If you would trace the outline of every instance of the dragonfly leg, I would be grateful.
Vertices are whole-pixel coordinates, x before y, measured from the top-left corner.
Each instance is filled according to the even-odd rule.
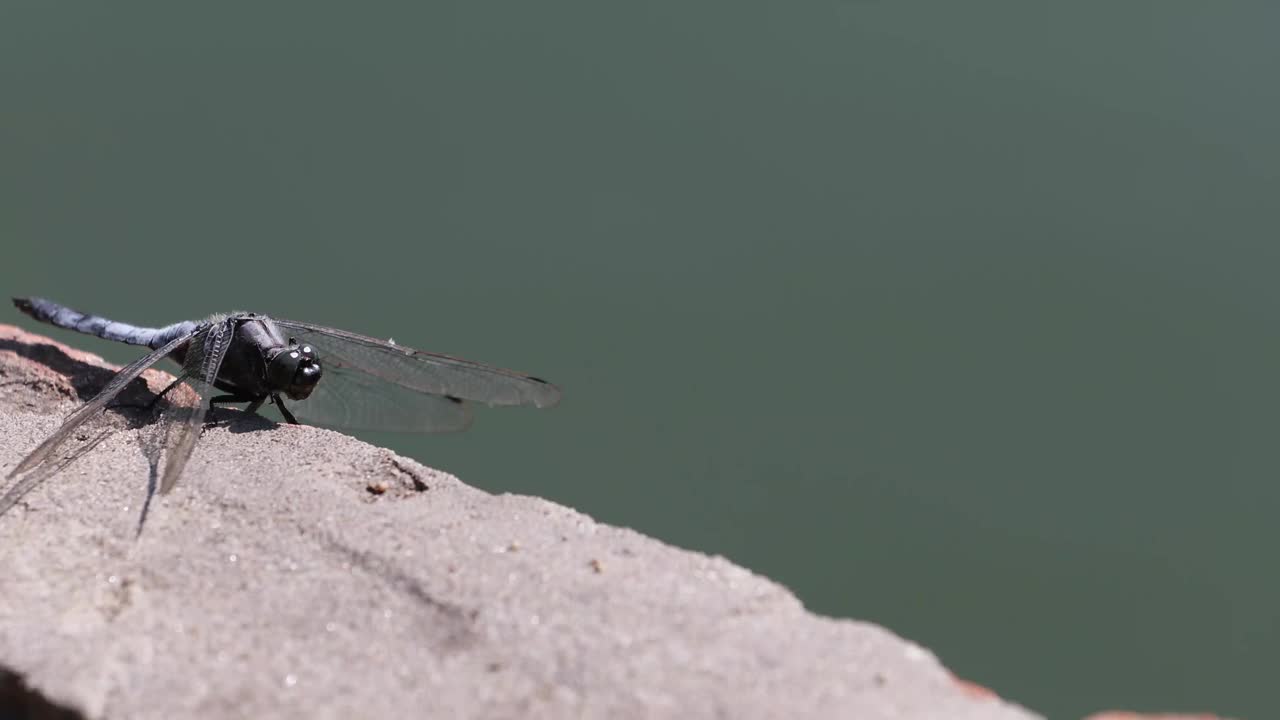
[[[260,405],[263,399],[252,397],[254,396],[246,396],[229,394],[220,395],[210,398],[209,402],[210,406],[221,404],[225,404],[246,402],[251,403],[255,402]]]
[[[250,403],[243,411],[250,414],[255,413],[266,397],[261,398],[245,395],[226,394],[213,397],[209,399],[210,410],[217,405],[223,404],[242,403]]]
[[[211,411],[217,405],[237,403],[248,403],[248,405],[241,411],[246,414],[255,414],[266,399],[266,396],[258,397],[247,395],[225,394],[212,397],[208,400]]]
[[[296,425],[301,423],[296,418],[286,407],[278,394],[272,394],[272,399],[288,423]]]

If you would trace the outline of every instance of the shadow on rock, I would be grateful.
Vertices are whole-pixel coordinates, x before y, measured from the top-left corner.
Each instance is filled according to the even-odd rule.
[[[0,720],[79,720],[85,716],[71,708],[54,702],[26,684],[22,677],[7,669],[0,667]]]
[[[162,397],[154,393],[144,377],[139,377],[118,393],[105,408],[111,412],[90,420],[74,433],[79,444],[21,475],[0,497],[0,516],[9,510],[28,493],[50,477],[61,472],[95,447],[123,423],[125,428],[139,432],[138,445],[149,466],[146,497],[142,505],[136,532],[141,535],[156,490],[160,468],[176,422],[180,422],[191,406],[201,400],[189,387],[181,386]],[[72,355],[58,345],[0,337],[0,352],[8,351],[63,378],[66,384],[56,383],[62,394],[69,388],[80,402],[91,401],[109,384],[118,371]],[[232,432],[241,433],[273,428],[278,424],[267,418],[223,406],[206,415],[206,425],[223,426]],[[48,385],[51,379],[36,369],[7,383],[35,388]]]
[[[86,401],[96,396],[115,375],[116,371],[72,356],[56,345],[41,343],[29,343],[7,338],[0,338],[0,352],[8,351],[45,367],[66,379],[79,400]],[[145,404],[153,396],[144,378],[138,378],[122,391],[119,397],[122,403]]]

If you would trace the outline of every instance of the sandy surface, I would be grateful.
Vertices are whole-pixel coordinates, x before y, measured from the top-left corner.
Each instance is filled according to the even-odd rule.
[[[147,482],[146,427],[110,412],[77,446],[98,442],[74,463],[39,485],[0,519],[0,683],[23,684],[40,698],[92,718],[401,718],[853,718],[1026,719],[1035,715],[957,683],[929,652],[873,624],[812,616],[787,589],[719,558],[683,550],[535,497],[487,494],[438,471],[330,430],[284,426],[230,412],[214,415],[177,490],[152,502],[144,531],[135,538]],[[59,418],[109,375],[91,368],[97,359],[0,325],[0,467],[5,473],[59,424]]]

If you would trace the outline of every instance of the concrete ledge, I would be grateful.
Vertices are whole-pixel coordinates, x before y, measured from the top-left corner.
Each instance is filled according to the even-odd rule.
[[[37,486],[0,519],[0,696],[31,704],[17,716],[113,718],[277,717],[622,718],[654,717],[1027,719],[1034,714],[956,682],[929,652],[872,624],[814,616],[782,587],[719,558],[682,550],[538,498],[487,494],[442,473],[338,433],[222,412],[213,417],[177,490],[153,502],[143,534],[134,539],[149,468],[142,448],[147,426],[115,413],[103,415],[104,439],[70,466]],[[6,471],[110,376],[102,360],[9,326],[0,326],[0,466]]]

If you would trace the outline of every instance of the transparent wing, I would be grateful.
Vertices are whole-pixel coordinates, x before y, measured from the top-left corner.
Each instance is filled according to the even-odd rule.
[[[130,383],[150,367],[186,342],[190,341],[197,331],[192,332],[175,338],[165,345],[121,369],[103,389],[99,394],[68,416],[61,426],[28,455],[9,473],[9,479],[33,469],[40,465],[71,436],[80,427],[108,404]]]
[[[159,484],[159,493],[164,494],[172,490],[191,456],[203,426],[203,422],[207,409],[207,400],[211,395],[212,385],[193,378],[183,378],[183,384],[193,392],[189,394],[193,396],[183,400],[175,397],[161,419],[164,429],[160,430],[164,461]]]
[[[234,320],[213,323],[192,339],[185,361],[183,381],[195,394],[194,402],[176,405],[166,414],[165,461],[159,485],[160,494],[166,494],[173,488],[191,456],[202,430],[209,399],[214,391],[213,384],[234,334]]]
[[[422,351],[342,330],[288,320],[273,320],[276,324],[301,342],[315,344],[326,373],[332,368],[363,373],[379,380],[422,393],[451,397],[494,405],[532,405],[538,407],[552,407],[560,401],[560,389],[544,380],[524,374],[454,357]],[[318,387],[326,383],[322,379]]]
[[[0,516],[6,512],[29,492],[51,476],[61,471],[86,454],[109,436],[111,432],[110,427],[100,427],[90,436],[68,453],[60,457],[55,461],[42,464],[31,472],[27,473],[11,486],[0,499]]]
[[[472,406],[466,401],[446,396],[427,394],[398,385],[381,381],[375,377],[351,368],[326,363],[323,377],[309,397],[290,406],[296,416],[309,424],[364,430],[425,433],[461,431],[469,427],[473,419]]]

